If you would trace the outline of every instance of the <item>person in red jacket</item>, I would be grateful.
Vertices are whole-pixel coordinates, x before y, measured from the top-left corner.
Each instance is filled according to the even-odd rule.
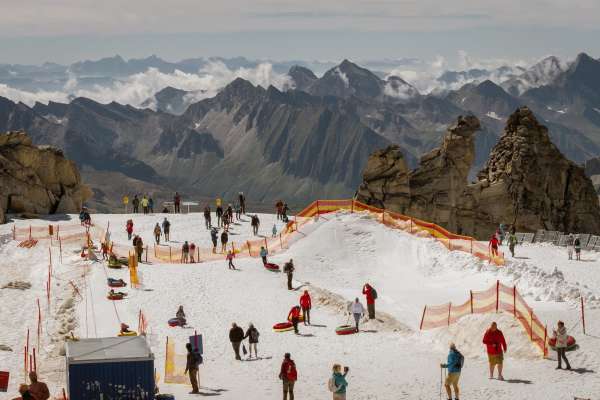
[[[285,353],[283,362],[282,363],[279,376],[283,383],[283,400],[288,400],[288,392],[289,394],[289,400],[294,400],[294,393],[293,391],[295,382],[297,381],[297,371],[295,363],[291,358],[290,353]]]
[[[369,319],[375,319],[375,301],[377,298],[377,293],[374,288],[367,283],[363,287],[362,292],[366,297],[367,307],[368,311]]]
[[[302,313],[304,317],[304,325],[310,325],[310,309],[312,308],[311,299],[311,298],[307,290],[305,290],[303,295],[300,297],[300,301],[299,302],[302,309]]]
[[[133,228],[134,225],[132,220],[130,219],[129,219],[126,224],[126,229],[128,236],[128,240],[131,240],[132,236]]]
[[[492,256],[498,256],[498,248],[499,242],[496,234],[493,234],[489,242],[489,246]]]
[[[301,311],[300,306],[296,306],[298,305],[292,307],[288,315],[288,321],[292,322],[294,328],[295,334],[299,334],[298,325],[300,317],[300,313]]]
[[[503,353],[507,351],[507,345],[505,339],[501,330],[497,329],[497,325],[496,322],[492,322],[491,327],[484,333],[483,342],[486,345],[489,363],[490,379],[493,379],[493,375],[495,366],[498,365],[498,380],[504,380],[502,373],[503,367]]]

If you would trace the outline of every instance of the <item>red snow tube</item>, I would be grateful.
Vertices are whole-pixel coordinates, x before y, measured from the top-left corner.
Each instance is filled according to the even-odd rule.
[[[355,326],[347,325],[343,325],[338,327],[335,329],[337,335],[348,335],[358,333],[356,332],[356,328]]]
[[[110,278],[109,277],[107,282],[109,287],[125,287],[127,284],[123,281],[115,279]]]
[[[278,323],[273,326],[273,331],[278,332],[284,332],[288,331],[293,330],[293,324],[290,322],[281,322],[283,323]]]
[[[268,263],[264,265],[267,270],[274,271],[279,271],[280,269],[280,267],[276,264],[270,263]]]
[[[168,325],[172,327],[181,326],[185,325],[185,322],[182,324],[180,320],[181,319],[176,318],[172,318],[168,320]]]
[[[573,349],[576,345],[576,341],[574,337],[570,336],[568,336],[567,341],[567,345],[566,349],[569,350]],[[556,344],[556,338],[550,338],[548,342],[549,346],[554,350],[556,350],[555,346]]]
[[[108,294],[107,297],[110,300],[121,300],[127,295],[123,293],[116,293],[114,294]]]

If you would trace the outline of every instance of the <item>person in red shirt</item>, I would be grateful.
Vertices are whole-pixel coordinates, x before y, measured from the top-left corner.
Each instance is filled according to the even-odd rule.
[[[288,400],[288,392],[289,394],[289,400],[294,400],[294,393],[293,391],[295,382],[297,381],[297,370],[294,362],[291,358],[290,353],[285,353],[284,357],[284,361],[282,363],[279,376],[283,383],[283,400]]]
[[[131,219],[127,221],[126,225],[126,229],[128,236],[128,240],[131,240],[132,236],[133,228],[134,225],[132,220]]]
[[[288,316],[287,320],[292,322],[294,328],[295,334],[299,334],[298,325],[300,317],[300,310],[301,312],[300,306],[295,305],[297,306],[293,306],[288,315]]]
[[[302,309],[302,313],[304,317],[304,325],[310,325],[310,309],[312,308],[311,299],[311,298],[307,290],[305,290],[303,295],[300,297],[300,301],[299,302]]]
[[[505,339],[501,330],[497,329],[497,325],[496,322],[492,322],[491,327],[484,333],[483,342],[486,346],[488,356],[489,364],[490,379],[493,379],[494,370],[496,365],[498,366],[498,380],[504,380],[502,373],[503,367],[503,355],[507,350],[507,345]]]
[[[492,256],[498,256],[498,248],[499,242],[496,234],[493,234],[489,242],[489,246],[491,251]]]
[[[367,307],[368,311],[369,319],[375,319],[375,301],[377,298],[377,293],[374,288],[367,283],[363,287],[362,292],[366,297]]]

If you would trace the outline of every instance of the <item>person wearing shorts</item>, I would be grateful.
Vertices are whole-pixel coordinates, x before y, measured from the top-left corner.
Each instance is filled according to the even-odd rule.
[[[497,366],[499,380],[504,380],[502,372],[503,368],[503,355],[507,350],[507,345],[505,339],[501,330],[497,329],[497,325],[496,322],[492,322],[491,327],[484,333],[483,342],[486,346],[489,363],[489,378],[493,379],[494,370]]]
[[[457,400],[459,399],[459,389],[458,385],[460,377],[462,367],[464,363],[464,357],[457,349],[454,343],[451,343],[449,353],[447,359],[447,363],[440,366],[448,369],[448,374],[445,380],[444,384],[447,394],[448,400],[452,400],[452,390],[454,390],[454,399]]]

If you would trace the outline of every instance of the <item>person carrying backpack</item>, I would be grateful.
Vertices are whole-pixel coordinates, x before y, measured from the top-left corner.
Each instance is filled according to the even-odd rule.
[[[258,358],[257,353],[257,346],[259,339],[259,335],[260,335],[258,331],[253,324],[254,323],[250,323],[248,328],[245,334],[244,339],[248,338],[249,342],[249,359],[253,358],[252,357],[252,351],[254,348],[255,358]]]
[[[377,293],[375,289],[368,283],[366,283],[363,287],[362,293],[366,296],[367,307],[369,318],[370,319],[375,319],[375,301],[377,298]]]
[[[349,367],[344,367],[344,373],[341,372],[342,369],[340,364],[334,364],[332,370],[332,375],[328,382],[328,387],[329,391],[333,393],[333,400],[346,400],[346,389],[349,383],[346,381],[346,377],[349,371]]]
[[[456,348],[455,344],[451,342],[449,353],[447,359],[447,363],[439,365],[442,368],[448,368],[448,374],[445,380],[444,385],[448,396],[448,400],[452,400],[452,389],[454,389],[454,399],[459,400],[459,389],[458,384],[462,368],[464,364],[464,357]]]
[[[170,241],[170,223],[167,219],[166,217],[165,217],[162,224],[163,231],[165,239],[165,241]]]
[[[280,370],[279,377],[282,381],[283,387],[283,400],[287,400],[289,395],[289,400],[294,400],[294,393],[293,391],[295,383],[297,380],[297,371],[295,363],[291,358],[290,353],[285,353],[284,358]]]
[[[186,346],[187,351],[188,351],[186,359],[186,366],[184,374],[189,373],[190,384],[192,385],[192,391],[190,394],[199,394],[198,385],[198,368],[202,361],[202,357],[197,351],[193,351],[192,343],[187,343]]]

